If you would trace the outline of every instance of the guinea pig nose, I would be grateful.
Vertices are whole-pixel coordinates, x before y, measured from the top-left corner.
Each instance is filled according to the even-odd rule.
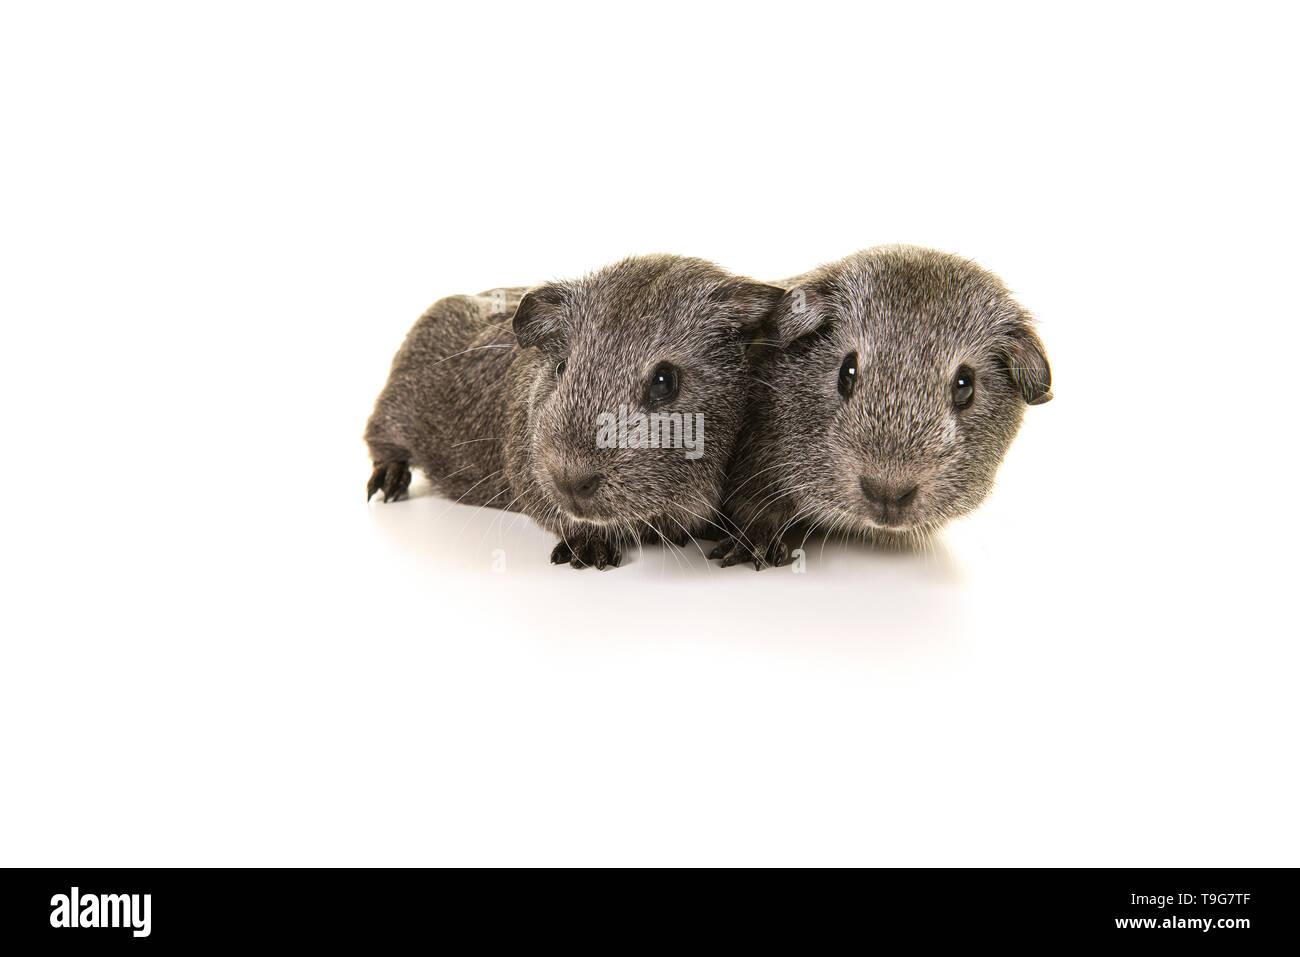
[[[591,473],[569,478],[557,476],[557,484],[562,491],[576,499],[584,499],[592,496],[603,481],[603,475],[596,473]]]
[[[594,493],[604,479],[600,474],[593,473],[574,480],[573,485],[573,490],[576,495],[580,497],[588,497]]]
[[[906,487],[899,484],[895,484],[874,480],[865,476],[861,476],[860,483],[863,493],[868,500],[877,505],[904,507],[910,504],[915,498],[918,488],[916,484]]]

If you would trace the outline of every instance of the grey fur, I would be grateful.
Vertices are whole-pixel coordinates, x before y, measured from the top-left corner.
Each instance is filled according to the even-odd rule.
[[[1021,424],[1025,406],[1050,400],[1050,368],[1030,317],[996,276],[971,261],[949,254],[907,245],[867,249],[781,283],[789,289],[771,315],[767,341],[754,345],[751,422],[730,469],[723,505],[735,533],[712,552],[725,565],[753,562],[756,568],[785,563],[790,552],[782,537],[790,528],[850,532],[890,546],[920,541],[954,517],[975,509],[990,492],[996,471]],[[969,407],[958,412],[953,405],[952,378],[961,365],[974,371],[976,393]],[[858,376],[847,400],[837,388],[842,361],[856,351]]]
[[[405,495],[412,467],[422,470],[441,494],[465,503],[521,511],[561,537],[551,559],[578,567],[619,565],[622,549],[634,541],[664,539],[682,544],[713,519],[746,400],[746,349],[784,290],[731,275],[704,260],[668,255],[631,257],[578,280],[504,290],[504,295],[454,296],[436,302],[415,324],[398,353],[365,432],[374,465],[367,497],[383,490],[388,501]],[[658,411],[704,413],[707,431],[702,457],[688,460],[680,448],[597,448],[597,415],[642,406],[647,380],[662,360],[681,369],[680,394]],[[590,500],[580,503],[562,489],[566,481],[595,472],[605,479]]]

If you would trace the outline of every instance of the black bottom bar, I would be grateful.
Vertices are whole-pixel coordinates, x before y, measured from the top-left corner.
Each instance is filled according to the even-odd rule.
[[[502,888],[507,878],[423,870],[67,870],[0,870],[0,941],[44,947],[70,945],[93,950],[205,944],[292,943],[378,947],[414,941],[453,943],[468,931],[471,941],[489,945],[522,934],[536,946],[593,943],[615,949],[630,945],[734,944],[755,937],[768,944],[815,945],[835,939],[849,942],[1058,943],[1156,945],[1238,951],[1292,944],[1298,937],[1296,870],[866,870],[794,875],[751,872],[722,876],[678,872],[601,878],[595,889],[580,871],[561,877],[523,873],[514,888]]]

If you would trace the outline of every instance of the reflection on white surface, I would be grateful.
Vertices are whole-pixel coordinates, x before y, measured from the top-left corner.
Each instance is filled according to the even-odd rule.
[[[861,657],[929,655],[959,639],[962,598],[960,567],[941,540],[926,555],[885,552],[857,543],[818,537],[805,541],[802,572],[788,566],[757,572],[747,565],[723,569],[706,558],[711,543],[701,539],[682,547],[651,545],[628,550],[619,568],[602,571],[550,565],[548,557],[556,539],[523,515],[486,508],[473,508],[427,496],[427,486],[416,485],[411,499],[387,505],[377,500],[369,506],[372,523],[408,563],[440,584],[457,577],[456,593],[507,596],[511,605],[530,608],[529,627],[542,635],[555,634],[600,645],[645,640],[655,631],[638,632],[634,626],[639,620],[672,636],[699,632],[706,641],[740,633],[751,644]],[[566,620],[577,615],[583,627],[567,627]]]

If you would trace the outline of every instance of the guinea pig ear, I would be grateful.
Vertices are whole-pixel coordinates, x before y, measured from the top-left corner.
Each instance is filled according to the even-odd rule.
[[[832,319],[833,313],[829,300],[830,288],[821,283],[812,283],[791,288],[784,295],[773,312],[773,324],[779,346],[784,349],[796,340],[817,330]]]
[[[567,300],[566,290],[561,284],[551,283],[529,290],[522,298],[513,316],[512,327],[520,346],[525,348],[538,345],[548,339],[560,334],[563,330],[562,308]]]
[[[1043,344],[1034,331],[1027,326],[1022,326],[1011,333],[1003,354],[1012,380],[1028,404],[1035,405],[1046,403],[1053,398],[1051,390],[1051,372]]]
[[[737,278],[723,282],[709,294],[710,301],[722,309],[743,333],[752,334],[758,331],[784,293],[784,288],[746,279]]]

